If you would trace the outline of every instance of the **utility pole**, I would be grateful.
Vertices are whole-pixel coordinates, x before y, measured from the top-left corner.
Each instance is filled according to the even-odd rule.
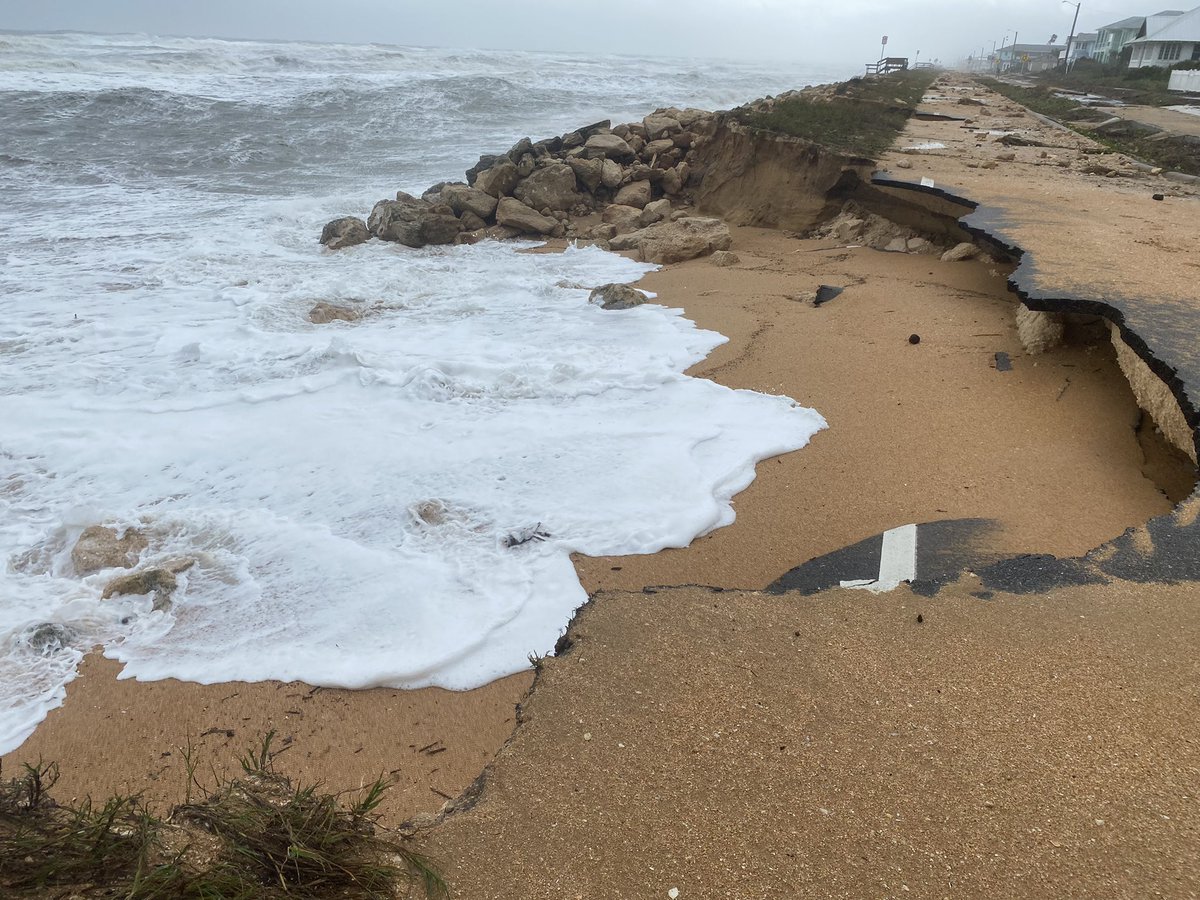
[[[1069,71],[1070,65],[1070,54],[1079,13],[1082,0],[1073,4],[1066,0],[1062,0],[1063,5],[1074,5],[1075,11],[1073,22],[1066,47],[1064,66],[1064,71]]]

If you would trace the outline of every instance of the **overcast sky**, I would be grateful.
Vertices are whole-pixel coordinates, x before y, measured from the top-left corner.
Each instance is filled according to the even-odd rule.
[[[1020,43],[1046,43],[1054,33],[1065,44],[1076,6],[1055,0],[657,0],[581,0],[577,2],[473,0],[145,0],[0,0],[0,28],[24,30],[76,30],[251,38],[390,43],[405,45],[573,51],[707,57],[787,58],[852,67],[879,57],[881,35],[888,34],[888,54],[953,62],[1017,34]],[[1139,6],[1137,0],[1083,2],[1077,31],[1088,31],[1124,17],[1156,13],[1160,7]]]

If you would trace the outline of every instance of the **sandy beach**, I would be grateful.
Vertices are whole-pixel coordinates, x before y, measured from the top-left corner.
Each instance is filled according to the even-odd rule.
[[[1147,425],[1105,330],[1033,357],[1017,337],[1011,264],[987,257],[944,263],[937,254],[891,253],[766,228],[735,227],[736,265],[718,268],[706,257],[663,267],[638,285],[729,340],[690,372],[731,387],[788,395],[818,410],[830,424],[805,449],[760,463],[754,483],[734,499],[737,521],[682,548],[645,556],[575,559],[591,602],[573,622],[565,655],[476,691],[323,690],[292,683],[198,685],[117,681],[118,665],[92,655],[49,718],[3,765],[42,758],[60,762],[62,798],[136,791],[165,807],[183,790],[182,748],[196,747],[201,771],[229,772],[236,754],[272,728],[285,750],[279,766],[292,776],[345,790],[390,773],[397,782],[381,810],[389,825],[433,813],[476,786],[424,840],[459,897],[678,897],[883,896],[1188,896],[1200,891],[1196,782],[1200,736],[1193,584],[1110,583],[1023,595],[990,589],[970,573],[932,597],[838,589],[810,597],[761,593],[791,568],[902,525],[960,519],[985,520],[970,551],[988,559],[1028,554],[1079,557],[1171,510],[1191,490],[1195,469]],[[1052,296],[1137,297],[1145,304],[1126,316],[1132,328],[1157,304],[1172,311],[1195,304],[1195,188],[1132,170],[1110,178],[1082,173],[1096,145],[1033,119],[1004,99],[954,77],[932,109],[963,115],[955,96],[981,97],[990,129],[1017,130],[1042,144],[1009,150],[960,121],[914,121],[880,168],[979,202],[1036,261],[1032,283]],[[825,284],[845,291],[818,307],[806,295]]]

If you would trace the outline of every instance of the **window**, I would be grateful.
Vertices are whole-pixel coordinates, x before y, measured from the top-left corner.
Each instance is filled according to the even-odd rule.
[[[1159,45],[1158,59],[1166,61],[1174,61],[1180,58],[1182,50],[1182,44],[1177,42],[1172,43],[1163,43]]]
[[[1196,43],[1192,45],[1191,61],[1200,61],[1200,43]]]

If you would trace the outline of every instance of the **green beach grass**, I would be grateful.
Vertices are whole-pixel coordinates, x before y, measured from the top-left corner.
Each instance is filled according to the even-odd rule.
[[[837,86],[831,95],[797,95],[777,100],[769,110],[746,106],[733,111],[734,117],[745,126],[805,139],[845,154],[873,158],[891,147],[936,76],[932,69],[892,73],[884,76],[852,79]]]

